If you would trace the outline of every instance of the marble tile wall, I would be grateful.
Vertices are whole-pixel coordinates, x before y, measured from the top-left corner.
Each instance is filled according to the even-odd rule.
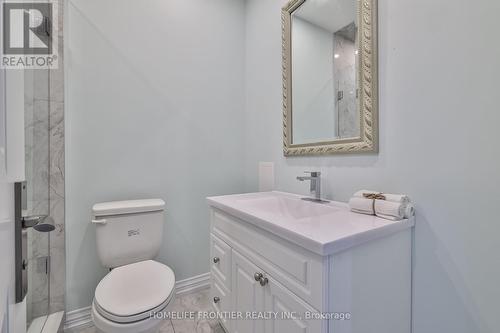
[[[48,297],[49,289],[49,278],[46,272],[45,260],[49,255],[49,245],[48,234],[39,233],[31,229],[28,232],[29,245],[28,243],[28,272],[29,270],[28,281],[29,287],[27,295],[27,317],[28,323],[38,317],[44,316],[48,313],[49,301]]]
[[[50,146],[49,169],[49,192],[50,214],[54,221],[56,229],[50,235],[50,254],[51,258],[50,283],[50,296],[49,311],[52,313],[65,310],[65,223],[65,203],[64,199],[65,193],[65,186],[64,143],[65,139],[64,122],[64,75],[63,56],[64,52],[63,43],[63,0],[58,0],[59,8],[58,12],[59,14],[58,44],[59,50],[59,67],[49,71],[49,88],[50,92],[49,123],[49,136]]]
[[[31,70],[25,72],[25,115],[26,163],[26,178],[28,182],[27,207],[26,215],[48,214],[54,221],[56,230],[48,234],[44,234],[33,231],[29,231],[29,244],[30,270],[29,279],[30,285],[27,297],[28,311],[28,320],[44,315],[64,310],[65,280],[64,175],[64,80],[63,54],[63,0],[58,0],[59,8],[59,29],[58,33],[59,45],[59,69]],[[48,276],[43,268],[43,258],[50,256],[49,264],[50,268]]]
[[[25,149],[27,192],[27,198],[25,215],[49,215],[49,106],[49,91],[48,70],[26,70],[25,75]],[[49,256],[49,235],[30,229],[28,233],[28,280],[29,286],[27,296],[27,319],[29,324],[33,319],[47,314],[49,305],[49,282],[45,262]]]

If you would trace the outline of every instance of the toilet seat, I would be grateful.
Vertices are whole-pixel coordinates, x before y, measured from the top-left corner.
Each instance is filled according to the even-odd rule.
[[[147,311],[130,316],[118,316],[111,313],[102,308],[98,303],[94,301],[94,307],[97,312],[104,318],[113,322],[123,324],[132,323],[151,318],[153,314],[162,312],[170,303],[174,296],[173,292],[168,299],[163,303],[153,309],[147,310]]]
[[[175,286],[175,276],[172,270],[168,266],[152,260],[147,260],[115,268],[103,278],[96,288],[94,302],[95,310],[103,317],[111,321],[118,323],[130,323],[139,321],[151,317],[151,313],[163,311],[173,298]]]

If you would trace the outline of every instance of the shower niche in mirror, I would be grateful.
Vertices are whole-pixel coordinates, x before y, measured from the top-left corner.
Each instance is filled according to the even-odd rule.
[[[283,39],[283,112],[284,152],[285,156],[365,152],[377,152],[378,147],[377,62],[377,21],[376,0],[292,0],[282,9]]]

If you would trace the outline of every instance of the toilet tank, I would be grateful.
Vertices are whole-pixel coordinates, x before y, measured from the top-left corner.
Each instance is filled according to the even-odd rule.
[[[108,268],[113,268],[140,261],[152,259],[158,254],[162,241],[164,218],[165,202],[160,199],[150,199],[146,200],[135,200],[98,203],[93,206],[92,211],[92,222],[95,226],[96,230],[96,239],[98,255],[103,265]]]

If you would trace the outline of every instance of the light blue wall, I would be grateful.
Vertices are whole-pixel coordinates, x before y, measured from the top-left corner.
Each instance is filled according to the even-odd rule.
[[[418,215],[415,237],[414,304],[414,333],[495,333],[500,331],[499,301],[500,257],[498,250],[500,227],[497,208],[500,203],[500,161],[498,133],[500,118],[498,103],[498,79],[500,75],[500,45],[498,40],[500,1],[442,0],[379,0],[380,46],[380,154],[305,158],[284,158],[282,154],[281,77],[281,35],[280,8],[286,1],[248,0],[247,5],[246,34],[246,181],[248,190],[257,190],[257,161],[274,161],[276,165],[276,182],[279,190],[307,193],[307,184],[297,182],[294,177],[309,169],[319,169],[325,173],[324,192],[331,198],[344,201],[357,189],[370,188],[383,191],[408,193],[416,203]]]
[[[208,213],[205,196],[243,191],[244,168],[243,141],[244,74],[244,2],[231,0],[151,0],[144,3],[128,0],[69,0],[66,7],[65,47],[66,65],[66,174],[67,278],[67,311],[91,305],[96,285],[106,272],[101,266],[96,253],[95,233],[90,221],[91,207],[95,202],[138,198],[161,197],[167,202],[166,224],[162,249],[158,259],[172,267],[179,280],[208,272]]]

